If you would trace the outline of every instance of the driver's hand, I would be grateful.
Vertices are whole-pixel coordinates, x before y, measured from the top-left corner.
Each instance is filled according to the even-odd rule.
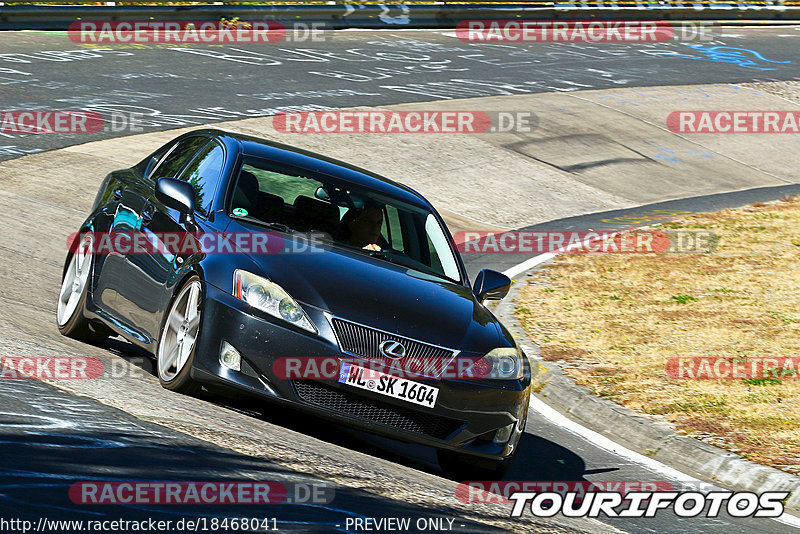
[[[369,244],[365,246],[362,249],[372,251],[376,251],[380,252],[382,249],[379,245],[375,244]]]

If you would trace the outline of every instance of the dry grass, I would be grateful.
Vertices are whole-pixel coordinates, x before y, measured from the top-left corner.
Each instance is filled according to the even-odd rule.
[[[800,380],[769,381],[765,384],[739,380],[679,380],[666,377],[665,362],[672,357],[775,357],[798,356],[800,325],[800,197],[786,197],[779,203],[693,216],[664,226],[675,228],[713,230],[720,238],[716,251],[709,254],[634,255],[630,254],[577,254],[562,256],[529,277],[518,302],[517,314],[531,338],[540,345],[543,359],[555,361],[571,376],[596,394],[643,413],[662,415],[688,433],[761,463],[800,475]]]

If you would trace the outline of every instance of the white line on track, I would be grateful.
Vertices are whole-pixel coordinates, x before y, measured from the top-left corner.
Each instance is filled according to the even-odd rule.
[[[530,408],[536,411],[552,423],[568,431],[581,437],[593,445],[631,462],[638,464],[666,478],[679,482],[697,483],[706,486],[706,482],[691,476],[651,458],[631,450],[617,443],[605,436],[581,425],[558,412],[536,396],[532,396],[530,400]],[[800,518],[784,512],[782,516],[772,519],[792,527],[800,528]]]
[[[706,484],[705,482],[666,465],[656,460],[629,449],[615,442],[609,438],[582,425],[568,418],[532,394],[529,406],[550,422],[584,439],[591,444],[629,461],[640,465],[664,477],[677,481]],[[551,252],[538,255],[504,271],[505,276],[512,278],[553,258],[562,252],[567,252],[572,249],[584,246],[589,242],[587,240],[582,243],[577,243],[563,249],[559,252]],[[796,528],[800,528],[800,518],[784,512],[782,516],[772,519],[783,524]]]
[[[593,240],[597,240],[598,236],[590,238],[587,233],[587,237],[581,242],[577,242],[565,247],[560,248],[555,251],[542,254],[533,257],[517,265],[510,268],[502,273],[512,279],[520,274],[537,266],[555,257],[559,254],[569,252],[574,249],[581,248],[586,248]],[[615,237],[619,234],[636,230],[646,230],[650,226],[640,226],[642,227],[630,228],[613,232],[606,235],[606,240]]]
[[[512,279],[520,274],[533,268],[555,257],[558,253],[549,252],[551,253],[546,253],[535,256],[517,265],[510,268],[502,273]]]

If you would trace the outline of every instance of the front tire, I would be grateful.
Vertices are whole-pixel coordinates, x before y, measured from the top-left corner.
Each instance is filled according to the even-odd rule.
[[[492,460],[446,450],[438,449],[437,456],[440,467],[447,476],[457,481],[474,480],[501,480],[506,474],[510,468],[514,458],[514,456],[501,460]]]
[[[200,389],[200,385],[190,377],[202,314],[202,285],[199,277],[193,276],[186,281],[177,294],[163,320],[156,354],[157,358],[157,368],[160,384],[167,389],[186,394],[197,393]]]
[[[97,327],[85,318],[85,309],[88,296],[88,287],[92,273],[93,265],[93,251],[94,241],[92,233],[86,233],[81,236],[76,250],[68,256],[67,264],[62,277],[62,282],[57,305],[57,323],[60,333],[65,336],[84,341],[99,343],[108,338],[108,333],[103,327]]]

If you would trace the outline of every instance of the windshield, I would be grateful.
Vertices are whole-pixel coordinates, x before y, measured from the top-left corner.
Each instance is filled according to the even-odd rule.
[[[411,269],[457,282],[461,281],[458,265],[446,233],[436,217],[428,210],[365,188],[358,187],[325,175],[319,175],[258,158],[249,158],[242,164],[229,207],[229,215],[269,223],[277,223],[297,232],[314,232],[324,240]]]

